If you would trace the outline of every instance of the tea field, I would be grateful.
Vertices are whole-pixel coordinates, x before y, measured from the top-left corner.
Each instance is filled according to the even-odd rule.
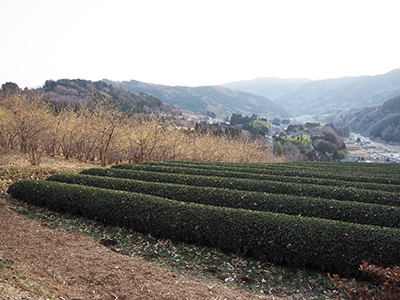
[[[94,168],[85,170],[77,174],[55,174],[44,180],[22,180],[9,186],[9,193],[16,198],[38,206],[45,206],[53,210],[72,213],[107,224],[123,227],[154,236],[197,245],[213,247],[242,256],[254,257],[262,261],[290,264],[343,274],[347,276],[356,274],[363,261],[383,267],[391,267],[400,263],[400,165],[387,164],[300,162],[260,164],[189,162],[150,162],[134,165],[116,165],[110,168]]]

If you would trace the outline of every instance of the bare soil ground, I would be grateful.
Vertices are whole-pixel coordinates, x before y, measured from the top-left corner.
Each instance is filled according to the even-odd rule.
[[[86,299],[122,300],[127,299],[279,299],[258,294],[246,292],[224,284],[219,281],[202,277],[197,277],[175,273],[155,266],[137,257],[133,257],[117,253],[88,237],[82,235],[67,233],[34,221],[14,212],[15,206],[5,201],[7,196],[4,192],[9,184],[8,180],[3,178],[1,183],[0,196],[0,265],[3,269],[0,275],[0,299],[20,300],[25,299],[37,300],[42,299],[67,299],[71,300]],[[30,166],[20,156],[7,155],[7,159],[0,155],[0,167],[11,167],[10,172],[19,172],[12,169],[13,165],[22,168]],[[42,163],[40,168],[50,167],[61,172],[67,168],[84,168],[83,164],[71,166],[67,163],[51,159]]]
[[[26,278],[30,284],[42,291],[48,292],[60,299],[108,299],[112,300],[121,299],[272,299],[272,297],[253,294],[232,288],[204,278],[191,277],[174,273],[155,267],[148,263],[135,258],[119,254],[99,244],[87,237],[80,235],[71,234],[49,228],[12,212],[14,206],[0,199],[0,259],[11,268],[12,273]],[[27,296],[17,289],[13,291],[10,283],[3,282],[0,286],[0,299],[44,299],[31,294]]]

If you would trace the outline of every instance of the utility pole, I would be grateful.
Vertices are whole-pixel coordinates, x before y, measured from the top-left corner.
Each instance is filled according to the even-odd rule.
[[[272,155],[273,153],[273,146],[272,129],[272,119],[270,118],[268,122],[269,124],[268,134],[267,143],[267,147],[271,153]]]

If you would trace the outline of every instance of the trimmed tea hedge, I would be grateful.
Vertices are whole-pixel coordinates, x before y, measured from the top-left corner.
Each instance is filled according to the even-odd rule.
[[[316,197],[331,199],[362,202],[394,206],[400,206],[400,194],[396,193],[382,192],[370,190],[364,190],[352,188],[346,188],[326,186],[321,186],[309,184],[299,184],[245,179],[210,177],[195,175],[186,175],[128,170],[116,169],[100,169],[95,168],[82,171],[81,174],[124,178],[148,181],[160,182],[209,187],[213,187],[251,191],[281,194],[289,194],[301,196]]]
[[[380,184],[379,183],[365,182],[348,181],[328,179],[293,176],[284,176],[252,173],[236,171],[229,171],[214,169],[204,169],[181,166],[170,166],[143,164],[131,165],[133,164],[124,164],[112,166],[112,168],[134,170],[169,173],[193,175],[212,176],[232,178],[237,178],[261,180],[268,180],[286,182],[311,184],[358,188],[400,193],[400,185]]]
[[[105,188],[146,194],[181,201],[199,203],[209,205],[273,212],[336,220],[347,222],[398,228],[400,227],[400,207],[387,206],[354,202],[332,200],[277,194],[272,194],[215,188],[193,186],[164,183],[142,181],[127,179],[94,176],[90,175],[59,174],[50,176],[47,180]]]
[[[47,181],[27,180],[15,183],[9,187],[9,192],[12,196],[35,205],[45,205],[52,209],[69,211],[109,224],[131,228],[140,232],[150,233],[155,236],[215,247],[243,255],[251,255],[260,259],[299,264],[310,264],[325,269],[338,271],[342,274],[356,273],[359,266],[364,261],[383,267],[392,267],[400,264],[398,252],[400,248],[400,230],[389,228],[356,224],[280,214],[202,205],[171,200],[141,194]]]

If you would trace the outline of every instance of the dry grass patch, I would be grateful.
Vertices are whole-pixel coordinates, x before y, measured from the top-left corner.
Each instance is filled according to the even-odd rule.
[[[65,160],[64,158],[44,156],[40,165],[31,165],[25,155],[19,152],[15,151],[0,149],[0,192],[6,193],[9,186],[14,182],[26,179],[45,179],[49,176],[55,174],[63,174],[78,173],[85,169],[93,167],[100,167],[100,163],[84,163],[74,159]]]

